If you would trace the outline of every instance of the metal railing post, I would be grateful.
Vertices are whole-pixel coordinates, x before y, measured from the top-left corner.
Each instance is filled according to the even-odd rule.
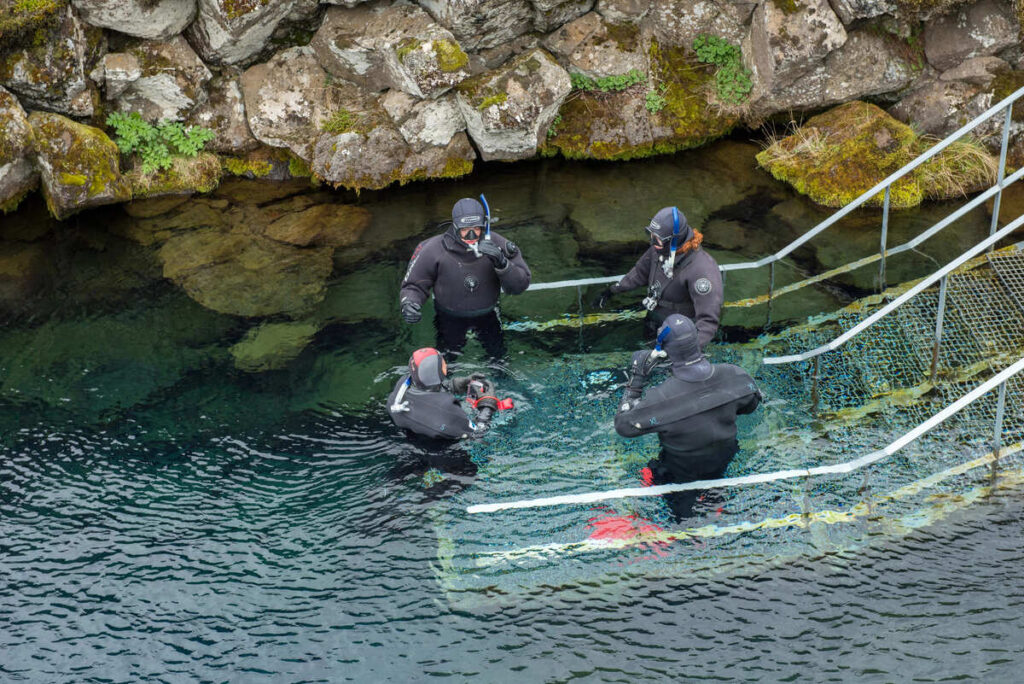
[[[1004,119],[999,163],[997,173],[997,183],[999,190],[995,196],[990,227],[990,236],[995,233],[997,229],[1000,210],[1002,187],[1005,175],[1005,168],[1009,135],[1013,104],[1011,102],[1006,108]],[[994,249],[994,245],[989,248],[990,252]]]
[[[880,257],[878,281],[879,292],[885,291],[886,285],[886,260],[887,238],[888,224],[890,204],[891,185],[887,185],[885,189],[883,208],[883,212],[880,241]]]
[[[947,285],[947,277],[945,276],[940,279],[939,296],[937,311],[935,332],[930,373],[930,381],[934,382],[937,374],[939,356],[941,345],[943,331],[944,313],[946,301]]]
[[[991,468],[992,485],[994,486],[997,475],[997,466],[1000,458],[1001,444],[1001,436],[1005,409],[1006,395],[1006,383],[1005,379],[999,386],[998,391],[996,414],[993,437],[993,457]]]
[[[767,300],[767,310],[765,327],[770,326],[771,322],[772,306],[772,302],[774,290],[775,270],[775,261],[772,261],[769,266],[769,282]]]
[[[812,378],[811,399],[812,403],[811,411],[812,415],[817,415],[819,404],[819,386],[820,364],[820,356],[815,356],[814,359]]]

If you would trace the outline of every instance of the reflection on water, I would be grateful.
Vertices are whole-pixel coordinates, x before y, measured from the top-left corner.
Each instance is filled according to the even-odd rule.
[[[5,324],[0,335],[0,679],[16,681],[420,681],[430,674],[485,681],[633,681],[698,676],[720,679],[894,679],[972,676],[1007,682],[1022,651],[1020,505],[1014,496],[986,497],[931,527],[894,530],[896,517],[676,542],[666,563],[659,547],[527,565],[496,562],[474,573],[472,561],[528,547],[666,523],[655,499],[628,510],[597,509],[484,521],[467,519],[462,506],[479,500],[608,487],[632,481],[651,444],[612,439],[609,426],[623,363],[637,344],[638,321],[509,334],[510,356],[497,384],[518,403],[486,440],[427,455],[392,429],[379,406],[412,348],[434,343],[429,311],[418,326],[403,326],[394,303],[408,255],[461,196],[485,192],[503,233],[520,243],[538,282],[625,272],[643,248],[641,228],[661,205],[679,204],[720,262],[744,261],[771,253],[826,215],[752,167],[754,147],[729,141],[696,153],[613,166],[549,161],[489,168],[470,181],[419,185],[355,197],[291,187],[227,184],[213,197],[91,212],[54,226],[32,205],[3,221],[0,288]],[[835,238],[799,249],[775,274],[779,284],[878,250],[877,212],[864,212],[838,226]],[[722,526],[808,509],[832,509],[850,497],[843,482],[819,492],[784,486],[753,493]],[[980,211],[948,237],[888,264],[891,282],[930,272],[988,230]],[[776,323],[831,309],[875,285],[875,269],[774,303]],[[540,321],[585,310],[594,290],[528,293],[502,302],[505,319]],[[783,402],[742,426],[744,440],[762,442],[807,416]],[[932,206],[894,216],[889,240],[898,245],[949,210]],[[231,277],[253,303],[282,305],[279,311],[248,317],[224,311],[240,302],[206,288]],[[815,448],[791,434],[762,460],[737,461],[736,469],[766,470]],[[760,332],[766,311],[730,310],[725,335],[735,342]],[[768,275],[761,271],[729,275],[729,300],[761,293]],[[262,264],[303,263],[299,279],[252,278]],[[330,222],[351,220],[349,204],[368,219],[353,243]],[[463,366],[480,369],[482,354],[474,343]],[[879,437],[850,431],[842,438],[861,445]],[[328,250],[332,265],[317,283]]]

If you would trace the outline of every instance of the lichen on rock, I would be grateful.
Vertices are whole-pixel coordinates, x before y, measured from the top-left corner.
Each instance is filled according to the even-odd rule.
[[[908,126],[891,117],[875,105],[854,100],[808,120],[790,136],[777,141],[757,155],[758,163],[778,179],[788,182],[798,191],[820,204],[831,207],[843,207],[928,149],[934,141],[921,138]],[[995,181],[995,159],[977,143],[962,141],[951,146],[916,170],[893,183],[890,192],[890,206],[895,209],[913,207],[928,199],[946,199],[986,187]],[[867,201],[868,205],[881,206],[885,193],[880,192]]]

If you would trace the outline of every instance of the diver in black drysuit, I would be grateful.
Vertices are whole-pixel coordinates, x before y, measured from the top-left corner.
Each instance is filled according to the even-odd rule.
[[[489,217],[480,203],[473,198],[462,198],[453,206],[452,221],[445,233],[427,239],[416,247],[401,286],[400,303],[403,318],[406,323],[417,323],[421,318],[421,308],[432,290],[435,300],[435,326],[437,333],[437,346],[449,360],[460,353],[466,342],[467,331],[474,329],[487,354],[494,359],[503,357],[505,353],[503,333],[496,309],[500,292],[519,295],[530,285],[531,273],[517,245],[487,228]]]
[[[601,292],[594,304],[602,309],[611,295],[646,286],[648,295],[642,302],[648,310],[644,326],[644,339],[651,339],[665,319],[673,313],[681,314],[693,320],[699,332],[699,342],[702,349],[709,343],[718,329],[724,297],[722,277],[716,260],[700,247],[704,236],[691,227],[682,213],[675,207],[666,207],[659,210],[645,230],[650,234],[651,246],[640,258],[629,272],[615,284]]]
[[[685,483],[690,481],[720,478],[738,449],[736,422],[737,415],[752,413],[762,400],[762,395],[750,375],[740,367],[730,364],[711,364],[700,351],[698,330],[689,318],[672,313],[658,331],[658,345],[654,351],[647,350],[634,353],[621,406],[615,418],[615,430],[623,437],[634,437],[653,432],[658,434],[662,449],[661,454],[648,464],[649,473],[643,473],[647,484]],[[689,517],[700,492],[692,490],[667,495],[666,499],[677,519]],[[650,389],[641,397],[653,369],[660,361],[658,347],[663,349],[671,366],[670,376],[662,383]]]

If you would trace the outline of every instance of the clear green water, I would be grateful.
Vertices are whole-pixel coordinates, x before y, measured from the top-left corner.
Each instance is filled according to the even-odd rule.
[[[230,350],[258,321],[211,312],[162,277],[152,249],[113,236],[108,227],[124,219],[120,208],[84,214],[41,236],[32,206],[3,222],[3,254],[33,253],[33,277],[0,277],[5,324],[0,341],[0,681],[421,681],[437,676],[456,681],[877,680],[972,678],[1011,682],[1024,645],[1019,496],[984,498],[931,524],[911,525],[914,507],[850,523],[737,534],[648,548],[508,561],[495,554],[586,539],[600,516],[635,514],[666,528],[672,525],[658,501],[588,510],[531,511],[515,517],[469,518],[467,503],[624,485],[652,453],[650,441],[630,443],[609,436],[618,369],[636,346],[637,321],[557,331],[509,333],[509,362],[498,373],[500,388],[519,402],[490,437],[446,459],[434,459],[408,445],[386,420],[381,404],[412,348],[433,343],[429,320],[411,328],[401,324],[394,303],[407,256],[460,195],[484,192],[502,221],[495,227],[520,243],[539,281],[624,272],[642,248],[639,229],[657,207],[678,202],[721,261],[763,257],[826,215],[751,168],[752,147],[729,142],[697,153],[633,164],[575,165],[553,162],[490,167],[468,181],[365,194],[355,200],[374,216],[360,246],[338,252],[327,296],[312,315],[322,326],[305,349],[279,370],[251,374],[237,368]],[[709,524],[721,525],[849,505],[851,484],[837,481],[810,493],[792,487],[737,494]],[[796,253],[787,277],[862,256],[875,248],[877,214],[856,215],[828,244]],[[783,321],[834,308],[873,285],[870,273],[779,303],[772,320]],[[928,272],[988,229],[981,214],[915,259],[889,264],[892,282]],[[573,290],[506,298],[505,318],[540,320],[578,311],[579,295]],[[802,407],[783,400],[742,425],[745,444],[806,421]],[[720,358],[741,354],[736,344],[761,330],[765,310],[730,311]],[[939,206],[897,217],[893,244],[945,214]],[[736,473],[774,468],[795,454],[780,437],[777,453],[735,461]],[[757,294],[766,274],[728,280],[728,299]],[[885,436],[851,433],[833,439],[860,448]],[[479,366],[480,349],[473,343],[464,366]],[[264,191],[252,185],[248,202]]]

